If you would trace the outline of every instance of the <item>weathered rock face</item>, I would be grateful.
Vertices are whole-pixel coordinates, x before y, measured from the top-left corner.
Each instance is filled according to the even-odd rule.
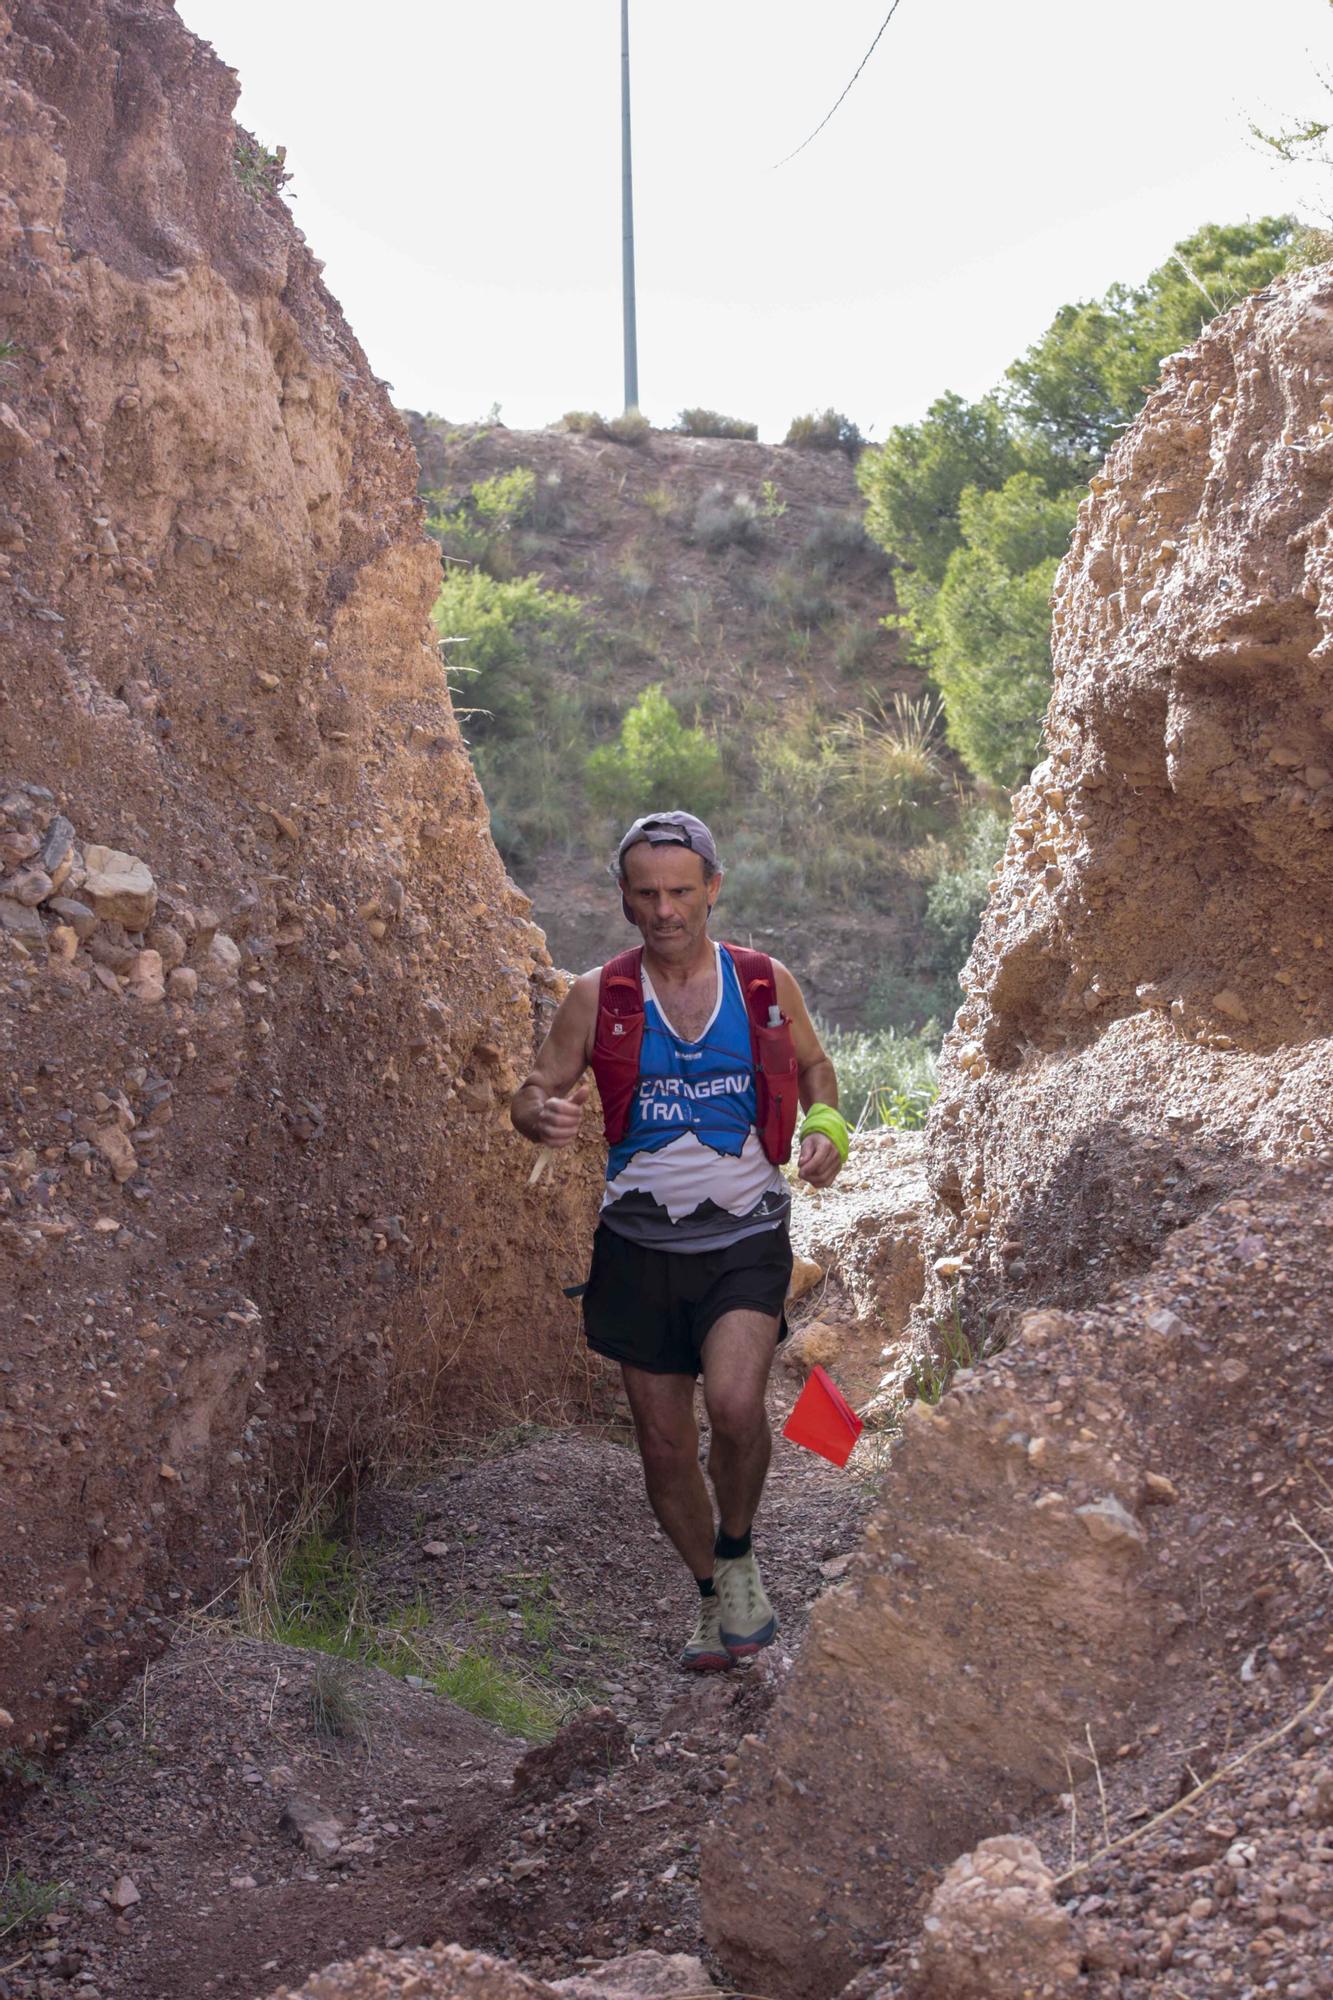
[[[924,1286],[920,1242],[932,1209],[924,1175],[922,1133],[866,1130],[860,1134],[846,1168],[830,1190],[808,1193],[793,1212],[793,1244],[834,1282],[818,1294],[817,1316],[799,1325],[779,1351],[778,1366],[804,1380],[816,1363],[831,1371],[853,1404],[875,1408],[884,1400],[897,1410],[910,1357],[909,1318]]]
[[[1065,2000],[1084,1991],[1071,1916],[1054,1901],[1054,1879],[1031,1840],[1002,1835],[986,1841],[953,1864],[930,1902],[917,1964],[907,1989],[913,2000]]]
[[[1311,1442],[1330,1389],[1326,1337],[1333,1202],[1325,1188],[1296,1180],[1226,1204],[1176,1235],[1154,1269],[1091,1311],[1028,1314],[1002,1356],[958,1378],[937,1409],[915,1403],[848,1581],[819,1600],[801,1657],[761,1738],[745,1738],[724,1810],[707,1839],[701,1879],[707,1935],[737,1986],[780,1995],[832,1995],[883,1940],[909,1941],[933,1875],[981,1838],[1012,1827],[1090,1770],[1090,1745],[1103,1766],[1137,1770],[1139,1787],[1172,1797],[1179,1764],[1153,1769],[1154,1742],[1205,1740],[1236,1747],[1272,1723],[1275,1700],[1295,1707],[1326,1675],[1327,1578],[1289,1524],[1315,1517],[1324,1476]],[[1282,1654],[1281,1678],[1229,1711],[1245,1660],[1267,1644]]]
[[[524,1190],[531,1153],[509,1134],[504,1106],[557,976],[495,852],[426,625],[438,561],[420,531],[411,446],[273,188],[274,171],[231,123],[236,80],[159,0],[35,0],[0,10],[0,333],[14,345],[1,371],[0,1038],[6,1087],[0,1118],[0,1688],[21,1750],[57,1743],[193,1593],[211,1594],[284,1483],[303,1471],[327,1480],[377,1428],[396,1383],[400,1409],[465,1420],[480,1399],[554,1401],[575,1371],[562,1244],[586,1191],[577,1167],[561,1168],[554,1193]]]
[[[1017,796],[1015,826],[967,976],[969,996],[946,1050],[929,1166],[944,1212],[933,1255],[965,1254],[977,1313],[1008,1299],[1095,1298],[1107,1272],[1146,1262],[1164,1235],[1247,1175],[1255,1158],[1333,1162],[1333,510],[1333,273],[1326,267],[1239,306],[1164,368],[1162,383],[1087,499],[1055,592],[1056,686],[1048,721],[1049,758]]]
[[[557,2000],[672,2000],[673,1995],[698,2000],[713,1989],[704,1965],[692,1956],[644,1950],[590,1967],[584,1975],[546,1983],[528,1977],[509,1961],[450,1945],[437,1944],[428,1949],[371,1952],[354,1961],[330,1966],[298,1990],[282,1988],[271,2000]]]
[[[1322,1490],[1315,1412],[1326,1399],[1333,1130],[1333,671],[1333,274],[1323,269],[1243,305],[1176,361],[1088,500],[1056,593],[1057,673],[1047,760],[1018,798],[1016,826],[968,973],[969,999],[947,1044],[927,1155],[937,1206],[920,1331],[958,1307],[963,1335],[978,1348],[1007,1336],[1005,1352],[958,1377],[937,1411],[916,1404],[849,1581],[818,1605],[804,1654],[760,1741],[748,1739],[702,1875],[708,1935],[737,1984],[780,1995],[832,1994],[881,1941],[912,1937],[923,1891],[961,1850],[1021,1823],[1099,1762],[1145,1760],[1144,1784],[1166,1805],[1181,1767],[1152,1762],[1151,1741],[1242,1743],[1270,1722],[1278,1685],[1294,1707],[1326,1677],[1327,1572],[1293,1538]],[[924,1937],[914,1970],[922,1992],[1009,1991],[1002,1955]],[[1273,1688],[1250,1687],[1266,1645],[1282,1663]],[[1049,1990],[1073,1976],[1060,1938]]]

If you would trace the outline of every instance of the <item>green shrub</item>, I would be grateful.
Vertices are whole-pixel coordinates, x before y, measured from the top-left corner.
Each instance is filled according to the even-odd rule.
[[[639,546],[637,543],[621,556],[613,567],[619,592],[634,603],[642,604],[652,595],[656,585],[656,580],[651,569],[642,559]]]
[[[517,467],[474,484],[465,494],[452,498],[440,490],[428,495],[427,530],[439,544],[446,560],[481,567],[498,580],[509,580],[514,568],[512,548],[514,531],[533,517],[537,506],[538,478],[533,468]]]
[[[811,565],[827,573],[836,572],[868,554],[871,548],[860,515],[822,507],[816,513],[814,524],[802,543],[803,554]]]
[[[952,392],[936,400],[918,424],[895,426],[882,446],[868,448],[857,465],[857,479],[867,501],[866,529],[901,565],[894,578],[901,604],[908,572],[916,581],[925,600],[942,581],[950,556],[963,540],[957,514],[961,495],[969,485],[984,490],[998,487],[1022,466],[1022,452],[995,397],[973,404]]]
[[[840,626],[834,638],[833,661],[839,673],[849,678],[854,678],[866,672],[878,659],[887,640],[882,624],[864,624],[850,618]]]
[[[638,409],[627,411],[609,420],[597,411],[569,411],[561,419],[561,427],[569,432],[598,440],[611,441],[634,447],[644,444],[651,435],[651,423]]]
[[[685,726],[660,684],[647,688],[624,717],[617,743],[600,746],[587,758],[585,769],[589,797],[595,805],[621,820],[652,810],[683,809],[708,818],[722,802],[726,791],[719,749],[703,730]]]
[[[438,544],[446,563],[485,569],[499,580],[508,572],[507,551],[498,546],[497,539],[489,529],[469,515],[464,501],[428,515],[425,524],[427,532]]]
[[[601,843],[601,830],[588,828],[589,810],[580,779],[589,743],[610,718],[610,705],[581,683],[576,689],[548,688],[539,703],[537,727],[511,738],[489,736],[473,744],[473,762],[490,811],[492,838],[511,871],[529,869],[543,852],[555,849],[567,852]]]
[[[784,567],[778,571],[769,588],[769,598],[774,613],[787,623],[806,628],[813,628],[826,622],[835,615],[836,607],[819,574],[814,576]]]
[[[537,474],[531,467],[517,466],[508,471],[476,483],[470,489],[470,504],[478,520],[496,532],[507,533],[527,520],[531,513],[537,486]]]
[[[850,458],[855,459],[866,443],[856,423],[830,406],[820,413],[809,413],[793,418],[783,443],[789,446],[802,449],[841,450]]]
[[[977,807],[962,820],[958,866],[941,872],[927,890],[924,927],[933,963],[942,970],[956,974],[967,961],[988,896],[990,876],[1005,847],[1008,822],[991,807]]]
[[[753,550],[761,545],[763,537],[756,504],[748,494],[741,492],[729,496],[725,488],[719,484],[711,487],[701,496],[695,508],[691,525],[691,538],[710,553],[718,553],[730,547],[740,547]]]
[[[316,1735],[327,1742],[355,1742],[365,1753],[371,1748],[371,1734],[367,1704],[351,1663],[344,1658],[334,1655],[318,1661],[314,1668],[308,1693],[308,1714]]]
[[[607,422],[605,428],[606,437],[614,442],[636,448],[645,444],[650,439],[652,427],[648,419],[637,408],[625,412]]]
[[[67,1899],[68,1892],[59,1882],[40,1881],[30,1877],[21,1869],[12,1869],[7,1860],[0,1878],[0,1941],[11,1938],[28,1929],[43,1925]],[[21,1957],[15,1964],[22,1965],[25,1961]]]
[[[679,433],[696,437],[758,441],[758,427],[755,423],[727,416],[705,408],[692,408],[681,411],[675,428]]]
[[[874,1032],[838,1029],[817,1022],[821,1041],[838,1075],[840,1106],[849,1123],[917,1129],[924,1124],[937,1090],[935,1055],[930,1043],[920,1035],[901,1035],[888,1028]]]
[[[763,805],[763,822],[774,841],[804,844],[814,839],[818,823],[830,819],[837,773],[834,758],[826,739],[819,733],[813,715],[809,714],[758,730],[753,742],[756,788]]]
[[[582,605],[578,599],[548,591],[535,575],[500,582],[477,568],[446,571],[432,614],[441,641],[452,641],[445,660],[451,679],[461,675],[469,712],[475,717],[474,732],[480,739],[493,734],[516,735],[532,729],[553,665],[570,663],[581,650]]]
[[[641,497],[643,503],[658,522],[664,524],[680,521],[683,517],[683,510],[680,498],[667,487],[657,486],[644,492]]]
[[[277,193],[292,177],[285,169],[286,147],[269,150],[249,134],[237,132],[233,144],[232,168],[235,179],[244,192],[257,202],[270,193]]]
[[[834,792],[838,816],[850,826],[879,832],[891,838],[921,837],[939,817],[943,801],[942,772],[935,744],[939,713],[930,698],[910,699],[899,691],[888,708],[850,713],[829,728],[827,739],[834,764]]]
[[[864,1011],[866,1028],[919,1036],[935,1047],[962,1002],[956,975],[941,972],[906,970],[894,965],[881,966],[872,979]]]
[[[743,857],[727,868],[719,902],[723,936],[728,925],[743,926],[759,934],[771,929],[777,922],[808,906],[803,864],[791,855],[774,852]]]

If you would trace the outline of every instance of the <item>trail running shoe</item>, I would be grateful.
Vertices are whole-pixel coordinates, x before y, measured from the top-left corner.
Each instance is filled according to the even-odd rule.
[[[749,1658],[777,1637],[778,1625],[773,1608],[765,1593],[754,1553],[733,1559],[716,1558],[714,1570],[714,1582],[721,1609],[721,1638],[732,1660]]]
[[[698,1622],[679,1659],[681,1670],[691,1672],[727,1671],[733,1664],[732,1656],[722,1638],[720,1630],[720,1601],[717,1594],[701,1600]]]

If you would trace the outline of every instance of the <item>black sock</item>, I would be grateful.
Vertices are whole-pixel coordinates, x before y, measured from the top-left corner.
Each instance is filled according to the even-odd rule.
[[[743,1534],[738,1536],[730,1536],[719,1530],[715,1542],[715,1555],[723,1559],[736,1559],[749,1554],[751,1550],[751,1530],[747,1528]]]
[[[707,1599],[716,1595],[715,1587],[712,1576],[695,1578],[701,1598]]]

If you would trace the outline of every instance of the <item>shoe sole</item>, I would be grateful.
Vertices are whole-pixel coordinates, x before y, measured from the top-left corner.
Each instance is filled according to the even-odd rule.
[[[729,1650],[720,1654],[700,1654],[688,1658],[682,1657],[678,1663],[681,1671],[691,1673],[707,1673],[728,1671],[735,1663]]]
[[[755,1632],[744,1637],[728,1635],[724,1630],[721,1636],[731,1659],[737,1660],[751,1657],[774,1641],[778,1631],[777,1618],[773,1615],[766,1624]]]

